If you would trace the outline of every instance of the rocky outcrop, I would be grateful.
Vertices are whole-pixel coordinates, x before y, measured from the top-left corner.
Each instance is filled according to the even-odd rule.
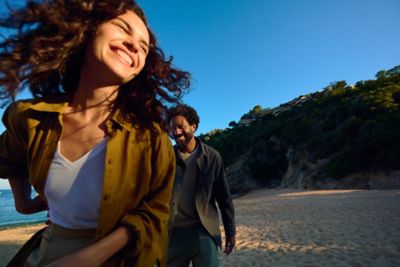
[[[394,171],[383,171],[359,172],[339,178],[326,177],[324,173],[324,169],[330,161],[330,158],[311,161],[307,152],[297,152],[290,148],[287,153],[288,167],[286,172],[282,179],[281,186],[282,188],[289,187],[287,188],[314,189],[395,189],[400,188],[400,170]]]
[[[400,170],[392,171],[384,171],[380,170],[367,172],[361,172],[353,173],[344,177],[337,178],[327,177],[325,173],[326,168],[330,162],[330,158],[312,160],[308,151],[297,151],[291,147],[287,151],[286,155],[287,165],[286,171],[281,180],[280,184],[263,184],[252,176],[247,170],[244,164],[246,158],[243,157],[235,163],[231,165],[227,168],[227,176],[230,189],[233,194],[239,194],[243,193],[266,186],[271,187],[307,189],[396,189],[400,188]]]
[[[226,168],[226,172],[227,178],[231,193],[234,194],[248,193],[251,190],[257,189],[263,187],[263,186],[253,179],[251,176],[246,170],[243,164],[243,160],[240,160]]]
[[[329,159],[317,160],[316,162],[312,162],[309,158],[309,154],[305,151],[299,152],[295,152],[293,148],[289,148],[286,157],[288,161],[288,167],[282,179],[280,187],[285,188],[285,187],[292,188],[299,188],[303,189],[310,188],[314,188],[317,181],[322,175],[322,170],[325,165],[329,162]]]
[[[354,173],[350,175],[343,177],[340,179],[324,179],[320,180],[315,184],[315,188],[330,189],[400,189],[400,170],[396,171],[378,171],[364,172]]]

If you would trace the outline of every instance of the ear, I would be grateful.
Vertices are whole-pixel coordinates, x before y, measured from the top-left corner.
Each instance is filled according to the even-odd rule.
[[[194,133],[197,129],[197,126],[194,124],[189,126],[192,128],[192,129]]]

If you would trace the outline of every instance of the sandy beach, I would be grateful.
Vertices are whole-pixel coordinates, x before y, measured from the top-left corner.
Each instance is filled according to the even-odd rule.
[[[270,267],[324,267],[328,266],[353,267],[395,267],[400,266],[400,190],[346,190],[312,191],[266,189],[254,191],[234,200],[236,211],[237,235],[237,243],[235,251],[227,257],[220,252],[220,267],[244,267],[249,266]],[[5,266],[8,261],[28,237],[43,226],[37,225],[0,231],[0,266]]]

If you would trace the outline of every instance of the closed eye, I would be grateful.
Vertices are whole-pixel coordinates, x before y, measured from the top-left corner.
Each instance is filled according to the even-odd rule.
[[[131,34],[130,33],[129,29],[125,27],[126,26],[121,24],[121,23],[112,23],[122,30],[127,34]]]
[[[142,44],[140,47],[143,53],[147,54],[148,50],[147,46],[148,45]]]
[[[116,18],[117,22],[114,22],[117,26],[121,28],[127,34],[132,36],[133,30],[130,24],[123,19],[119,17]],[[144,40],[140,40],[139,43],[140,43],[139,47],[142,52],[147,55],[147,54],[149,50],[149,45]]]

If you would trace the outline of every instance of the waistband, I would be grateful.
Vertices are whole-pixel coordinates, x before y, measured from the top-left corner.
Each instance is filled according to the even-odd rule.
[[[178,231],[180,230],[195,229],[199,228],[203,228],[202,224],[199,222],[195,222],[195,223],[183,226],[176,226],[172,228],[173,231],[178,230]]]
[[[66,228],[62,226],[51,223],[46,230],[46,231],[54,237],[62,238],[67,239],[76,239],[87,238],[91,238],[95,237],[96,229],[74,229]]]

